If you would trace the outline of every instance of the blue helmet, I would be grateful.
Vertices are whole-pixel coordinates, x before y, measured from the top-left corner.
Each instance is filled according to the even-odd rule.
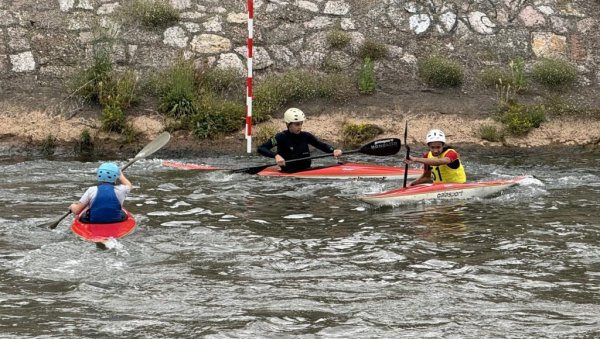
[[[116,164],[112,163],[103,163],[98,167],[97,172],[97,180],[100,182],[108,182],[113,183],[119,178],[120,174],[120,170]]]

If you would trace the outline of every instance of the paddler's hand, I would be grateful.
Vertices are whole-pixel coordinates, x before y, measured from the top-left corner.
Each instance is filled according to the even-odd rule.
[[[285,166],[285,159],[281,156],[278,154],[276,155],[275,156],[275,160],[278,166],[282,167]]]
[[[405,157],[403,160],[405,163],[410,165],[411,164],[415,163],[415,161],[409,156],[410,157]]]
[[[333,156],[337,158],[337,157],[341,156],[343,152],[341,152],[343,151],[339,149],[335,149],[333,153]]]

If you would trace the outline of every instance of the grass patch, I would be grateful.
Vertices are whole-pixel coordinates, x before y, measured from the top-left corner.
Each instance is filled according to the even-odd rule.
[[[93,152],[94,146],[93,140],[91,136],[90,132],[88,128],[84,128],[80,134],[79,138],[76,145],[76,151],[79,153],[89,153]]]
[[[358,77],[358,89],[361,94],[373,94],[377,86],[376,84],[374,72],[374,63],[369,57],[365,58],[362,66],[359,72]]]
[[[376,61],[381,59],[386,58],[389,52],[387,46],[383,43],[375,40],[365,39],[359,48],[358,55],[361,60],[365,60],[367,57],[371,60]]]
[[[191,117],[191,124],[193,133],[200,139],[213,138],[224,133],[230,133],[239,130],[243,125],[245,121],[245,105],[238,102],[227,101],[213,94],[205,94],[202,98],[199,105],[199,112]]]
[[[487,87],[491,87],[502,88],[508,86],[517,93],[520,93],[526,90],[527,86],[527,78],[524,69],[525,66],[523,58],[518,58],[515,60],[510,62],[508,66],[494,66],[486,68],[482,71],[481,76],[482,83]]]
[[[357,96],[355,87],[353,83],[355,80],[350,74],[340,73],[333,73],[335,74],[330,74],[320,77],[318,93],[319,97],[331,100],[340,103],[345,103]]]
[[[245,83],[245,79],[236,71],[231,69],[209,68],[202,68],[197,70],[195,74],[197,84],[202,92],[211,92],[226,95],[239,92],[244,93]],[[239,99],[243,99],[241,95]]]
[[[488,124],[484,124],[480,126],[479,131],[479,136],[481,139],[493,142],[499,142],[503,140],[504,139],[504,135],[502,129],[497,128],[495,125]]]
[[[577,78],[578,72],[574,65],[564,60],[558,59],[545,58],[536,63],[533,68],[533,76],[536,80],[547,88],[553,90],[563,90],[571,87]]]
[[[275,124],[268,122],[270,123],[265,123],[258,126],[256,127],[258,128],[253,129],[253,140],[257,143],[255,144],[260,145],[262,144],[271,138],[276,134],[279,132],[279,131]]]
[[[180,16],[177,10],[170,5],[169,1],[165,0],[130,0],[125,2],[125,4],[122,8],[122,12],[124,20],[133,20],[139,23],[143,27],[150,30],[155,30],[164,29],[173,25],[179,21]]]
[[[357,124],[346,122],[343,123],[342,130],[343,144],[348,147],[358,147],[367,142],[373,139],[377,136],[383,133],[383,129],[377,125],[365,123]]]
[[[54,154],[57,144],[57,138],[52,135],[53,134],[48,134],[48,135],[42,142],[40,149],[41,153],[45,156],[50,156]]]
[[[158,111],[168,116],[177,119],[184,119],[190,117],[198,112],[198,101],[195,70],[191,61],[180,60],[162,73],[156,81],[159,100]]]
[[[545,107],[542,105],[528,106],[516,103],[514,103],[509,106],[507,110],[501,114],[500,121],[504,124],[506,133],[516,136],[521,136],[525,135],[534,128],[538,128],[545,119]]]
[[[71,83],[70,89],[73,95],[78,97],[88,102],[92,102],[102,106],[101,129],[107,131],[121,132],[126,130],[126,115],[125,110],[131,106],[137,99],[138,95],[138,90],[137,86],[138,78],[134,71],[128,71],[121,73],[114,71],[112,59],[111,55],[114,38],[109,31],[101,31],[94,41],[92,48],[93,53],[91,65],[77,73]]]
[[[494,88],[501,85],[508,84],[512,84],[512,76],[509,69],[505,67],[493,66],[492,67],[488,67],[483,70],[480,75],[480,78],[484,86]]]
[[[272,74],[257,81],[257,85],[254,93],[254,112],[253,117],[255,122],[262,122],[267,120],[274,114],[290,102],[300,102],[304,100],[319,98],[326,98],[338,101],[346,100],[351,93],[356,93],[353,83],[346,77],[342,75],[332,74],[321,74],[313,72],[301,70],[294,70],[281,74]]]
[[[566,117],[589,118],[597,119],[600,118],[600,108],[594,108],[574,102],[570,100],[561,98],[560,96],[550,96],[545,99],[545,106],[547,110],[547,114],[551,116],[558,117]]]
[[[458,87],[462,85],[464,76],[463,67],[456,61],[443,57],[434,55],[423,60],[418,63],[419,75],[428,85],[438,88]]]
[[[326,36],[326,40],[329,45],[330,46],[335,49],[342,49],[346,47],[350,44],[351,38],[350,34],[340,29],[334,29],[329,31],[328,31]]]

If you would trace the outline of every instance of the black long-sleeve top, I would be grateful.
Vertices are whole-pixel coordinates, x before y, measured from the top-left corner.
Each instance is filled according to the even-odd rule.
[[[334,147],[319,140],[311,133],[302,131],[298,134],[294,134],[286,130],[276,134],[276,135],[258,147],[257,151],[262,155],[268,157],[273,158],[278,154],[286,160],[286,165],[281,170],[285,172],[294,172],[306,169],[311,167],[311,159],[287,163],[289,160],[307,157],[310,157],[309,144],[326,153],[334,153]],[[270,150],[277,146],[276,153]]]

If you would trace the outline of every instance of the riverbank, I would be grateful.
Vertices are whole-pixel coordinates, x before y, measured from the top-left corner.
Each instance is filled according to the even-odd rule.
[[[383,93],[373,96],[360,98],[354,102],[343,105],[334,105],[330,103],[316,102],[298,104],[309,116],[304,129],[335,145],[340,145],[342,138],[342,125],[346,122],[362,123],[366,122],[380,126],[385,131],[380,137],[403,137],[405,118],[409,121],[408,143],[412,145],[422,145],[427,129],[440,128],[446,132],[449,143],[475,146],[510,147],[575,146],[599,147],[600,143],[600,121],[592,118],[551,118],[524,137],[507,137],[503,143],[481,140],[479,130],[482,125],[495,125],[500,128],[500,123],[493,119],[493,96],[482,94],[477,96],[458,93],[444,94],[415,91],[391,95]],[[113,133],[99,132],[99,109],[92,107],[80,108],[69,112],[57,109],[58,104],[52,100],[45,100],[43,106],[33,101],[5,100],[0,101],[0,155],[4,157],[19,156],[34,157],[43,155],[50,135],[53,140],[54,157],[72,157],[78,155],[77,147],[82,131],[87,127],[94,143],[94,151],[97,156],[128,157],[165,129],[165,121],[161,115],[149,108],[140,107],[130,113],[129,120],[135,132],[133,142],[124,142],[123,137]],[[172,140],[163,150],[172,157],[229,154],[246,154],[246,143],[242,131],[213,140],[199,140],[185,131],[172,132]],[[286,128],[279,117],[274,117],[271,121],[255,126],[255,136],[264,128],[279,130]]]

